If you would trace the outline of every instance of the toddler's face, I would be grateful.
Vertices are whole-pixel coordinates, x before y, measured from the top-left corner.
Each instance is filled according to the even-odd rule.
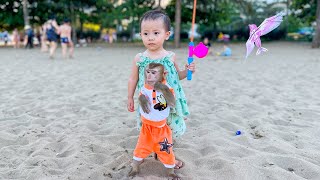
[[[141,26],[141,30],[140,34],[143,42],[145,46],[148,50],[153,51],[161,50],[163,47],[163,45],[164,41],[168,39],[170,34],[170,31],[166,31],[163,20],[161,19],[158,19],[154,20],[146,20],[142,21]]]

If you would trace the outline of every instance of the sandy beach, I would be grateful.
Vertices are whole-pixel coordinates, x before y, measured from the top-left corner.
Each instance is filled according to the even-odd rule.
[[[182,84],[186,94],[191,114],[186,122],[187,130],[183,137],[176,142],[174,148],[176,156],[185,162],[185,168],[176,171],[183,179],[220,180],[285,180],[320,179],[320,49],[310,49],[310,44],[304,43],[273,42],[262,44],[270,51],[259,56],[255,55],[255,50],[245,62],[245,43],[231,44],[234,56],[228,57],[209,56],[203,59],[196,59],[197,69],[192,81],[183,80]],[[131,179],[126,176],[130,170],[130,163],[139,133],[136,128],[135,113],[127,112],[127,82],[134,55],[144,50],[144,47],[108,47],[75,48],[75,59],[65,60],[61,58],[61,47],[57,50],[55,60],[49,60],[47,53],[41,53],[39,49],[28,50],[22,49],[0,48],[0,179],[43,180],[78,180]],[[164,165],[150,157],[141,165],[141,173],[133,179],[142,179],[159,180],[166,179]],[[176,52],[181,69],[187,60],[187,47],[179,49],[169,49]],[[222,44],[213,44],[214,51],[221,48]],[[237,130],[242,131],[241,135],[234,135]]]

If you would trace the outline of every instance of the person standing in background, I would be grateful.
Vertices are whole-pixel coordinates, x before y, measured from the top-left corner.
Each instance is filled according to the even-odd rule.
[[[54,58],[54,54],[57,47],[58,36],[59,32],[59,27],[55,19],[52,16],[52,18],[48,20],[46,30],[46,34],[47,40],[48,40],[50,44],[49,45],[49,58],[52,59]]]
[[[67,56],[68,46],[69,48],[69,58],[73,58],[74,45],[73,44],[71,37],[72,29],[70,24],[70,20],[66,18],[64,21],[64,23],[59,27],[60,31],[60,38],[62,49],[62,54],[63,58],[66,58]]]
[[[20,36],[18,31],[17,28],[15,28],[12,34],[13,38],[13,47],[15,48],[19,48],[20,46]]]
[[[28,48],[28,46],[31,50],[33,47],[33,39],[34,35],[33,30],[30,25],[26,25],[25,28],[26,32],[25,30],[26,36],[25,34],[26,43],[25,48]]]
[[[41,38],[40,36],[41,46],[41,52],[46,52],[48,51],[47,40],[46,33],[47,25],[48,25],[46,21],[40,28],[40,32]]]

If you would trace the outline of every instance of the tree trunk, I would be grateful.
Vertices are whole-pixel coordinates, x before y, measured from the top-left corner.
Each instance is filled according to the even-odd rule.
[[[77,44],[77,40],[76,27],[76,22],[77,18],[75,13],[74,10],[74,5],[72,1],[70,1],[70,12],[71,16],[72,32],[72,41],[76,44]]]
[[[288,34],[289,24],[289,19],[288,21],[289,13],[289,0],[287,0],[286,3],[286,18],[287,16],[285,23],[286,21],[285,25],[286,29],[285,28],[286,32],[285,31],[286,35]]]
[[[317,4],[316,17],[316,21],[315,34],[313,38],[312,44],[312,48],[319,48],[320,46],[320,0],[317,0]]]
[[[181,23],[181,0],[176,0],[175,11],[175,27],[174,38],[175,48],[179,48],[180,46],[180,39]]]
[[[24,25],[30,25],[29,19],[28,4],[28,0],[23,0],[23,11],[24,21]]]
[[[157,9],[159,10],[163,9],[161,7],[161,0],[158,0],[158,5]]]

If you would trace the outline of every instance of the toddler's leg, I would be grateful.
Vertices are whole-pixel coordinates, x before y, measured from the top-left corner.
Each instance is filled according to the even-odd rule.
[[[143,124],[141,129],[139,137],[135,150],[134,149],[133,161],[131,165],[132,166],[132,170],[130,171],[128,175],[130,176],[134,176],[139,173],[139,166],[143,161],[143,159],[149,156],[149,155],[152,151],[152,145],[153,145],[151,132],[149,131],[150,127],[149,128],[145,127],[148,125]]]

